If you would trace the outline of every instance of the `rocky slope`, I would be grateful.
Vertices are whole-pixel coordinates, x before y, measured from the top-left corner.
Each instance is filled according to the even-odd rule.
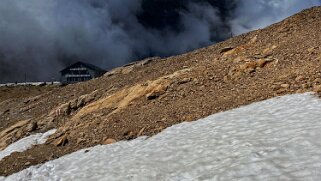
[[[57,158],[80,149],[100,144],[108,144],[116,141],[133,139],[142,135],[151,136],[174,124],[186,121],[192,121],[222,111],[238,107],[243,105],[281,95],[310,91],[321,92],[321,37],[319,33],[321,25],[321,7],[316,7],[302,12],[279,23],[264,29],[248,33],[218,44],[178,56],[166,58],[151,58],[115,69],[100,78],[86,82],[62,87],[31,87],[27,89],[23,87],[8,88],[0,86],[0,149],[3,149],[13,142],[28,135],[54,128],[59,129],[45,144],[39,145],[21,153],[15,153],[5,158],[0,161],[0,175],[8,175],[33,165]]]

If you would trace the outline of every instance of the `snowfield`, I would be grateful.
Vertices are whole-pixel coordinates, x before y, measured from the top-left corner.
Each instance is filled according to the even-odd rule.
[[[22,152],[32,147],[32,146],[42,144],[46,142],[49,137],[50,136],[56,132],[56,128],[45,133],[40,133],[28,136],[8,146],[5,150],[1,151],[0,152],[0,160],[14,152]]]
[[[32,167],[10,176],[5,180],[120,180],[154,181],[165,180],[229,180],[321,180],[321,100],[312,94],[298,94],[275,98],[265,101],[256,103],[233,110],[216,114],[195,122],[184,123],[170,127],[159,134],[150,138],[143,137],[129,142],[120,142],[110,145],[98,146],[70,154],[56,160],[50,161],[42,165]]]

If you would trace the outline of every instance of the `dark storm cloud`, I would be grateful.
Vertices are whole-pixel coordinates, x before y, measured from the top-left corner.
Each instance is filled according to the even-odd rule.
[[[49,80],[53,77],[57,77],[58,70],[78,59],[95,64],[107,69],[126,63],[130,61],[148,56],[167,56],[181,53],[227,39],[231,33],[238,34],[271,24],[304,8],[320,4],[320,2],[311,0],[304,1],[296,0],[291,1],[287,0],[270,1],[266,0],[245,0],[239,1],[229,0],[225,1],[217,0],[180,0],[176,1],[168,0],[67,0],[0,0],[0,82],[13,81],[22,81],[26,72],[30,80]]]
[[[315,6],[321,6],[321,0],[242,0],[238,3],[237,7],[233,13],[234,14],[230,21],[231,27],[234,34],[241,34],[253,30],[266,27],[266,26],[280,21],[285,18],[290,16],[304,9]]]

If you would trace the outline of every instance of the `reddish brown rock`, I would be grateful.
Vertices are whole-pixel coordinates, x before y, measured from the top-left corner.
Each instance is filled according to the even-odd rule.
[[[104,145],[112,144],[118,142],[116,140],[111,138],[106,138],[108,139],[104,139],[102,143]]]

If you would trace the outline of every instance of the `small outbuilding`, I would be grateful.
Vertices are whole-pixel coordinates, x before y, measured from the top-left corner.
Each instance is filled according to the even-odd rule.
[[[70,84],[85,81],[102,76],[103,75],[107,72],[106,71],[94,65],[82,62],[77,62],[60,71],[61,75],[61,83],[66,84]]]

